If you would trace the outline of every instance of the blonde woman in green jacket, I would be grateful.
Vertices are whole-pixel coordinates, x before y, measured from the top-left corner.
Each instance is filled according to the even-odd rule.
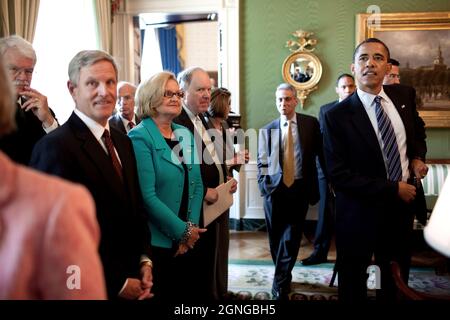
[[[202,275],[196,271],[199,257],[196,255],[195,244],[205,230],[198,227],[203,196],[203,187],[197,153],[193,137],[188,129],[171,121],[181,113],[181,99],[184,94],[180,89],[174,74],[167,72],[160,72],[140,84],[136,93],[136,103],[138,107],[138,115],[143,121],[128,133],[132,141],[135,153],[141,189],[148,217],[148,224],[152,234],[153,286],[152,291],[155,295],[155,299],[168,300],[185,300],[188,296],[195,300],[195,284]]]

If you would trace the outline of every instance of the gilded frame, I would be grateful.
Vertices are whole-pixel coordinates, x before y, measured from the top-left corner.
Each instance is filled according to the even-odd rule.
[[[318,57],[314,54],[310,52],[294,52],[287,57],[284,61],[282,65],[282,74],[284,81],[292,85],[296,88],[297,92],[297,96],[300,101],[301,106],[303,108],[305,101],[307,97],[310,93],[318,88],[318,84],[321,78],[322,74],[322,65]],[[308,60],[313,67],[314,72],[312,76],[308,81],[304,82],[299,82],[293,79],[293,67],[298,59]]]
[[[450,30],[450,12],[420,12],[418,13],[392,13],[370,14],[357,14],[356,19],[355,33],[356,39],[356,45],[365,39],[375,36],[383,40],[382,31],[413,31],[418,30],[422,31],[437,30]],[[427,127],[450,128],[450,104],[443,110],[426,110],[418,109],[420,115],[425,122]],[[450,65],[450,61],[445,61],[446,65]]]

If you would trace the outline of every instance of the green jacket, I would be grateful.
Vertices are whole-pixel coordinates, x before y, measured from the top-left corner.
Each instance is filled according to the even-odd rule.
[[[182,164],[167,143],[154,122],[151,118],[146,118],[128,133],[132,141],[136,157],[140,185],[146,210],[149,218],[148,223],[152,235],[151,244],[158,247],[171,248],[174,242],[181,240],[187,224],[177,216],[181,203],[185,176]],[[193,136],[188,129],[172,122],[172,128],[182,149],[184,160],[188,169],[189,188],[188,205],[188,220],[195,224],[199,223],[203,197],[203,188],[198,157]]]

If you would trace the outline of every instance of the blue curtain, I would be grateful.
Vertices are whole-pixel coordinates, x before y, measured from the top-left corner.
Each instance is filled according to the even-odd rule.
[[[164,28],[158,28],[158,33],[161,55],[162,65],[164,70],[170,71],[177,75],[181,70],[180,61],[179,63],[178,54],[177,41],[176,34],[176,30],[174,26]]]

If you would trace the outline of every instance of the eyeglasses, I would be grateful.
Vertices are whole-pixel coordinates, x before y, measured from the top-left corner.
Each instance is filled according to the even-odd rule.
[[[184,98],[185,93],[184,92],[184,91],[173,92],[171,91],[165,91],[164,93],[164,97],[168,98],[172,98],[172,97],[176,96],[181,99]]]
[[[8,68],[9,71],[14,77],[17,76],[23,72],[24,72],[26,77],[30,77],[33,75],[34,69],[35,68],[20,68],[16,66],[12,65],[8,66]]]

